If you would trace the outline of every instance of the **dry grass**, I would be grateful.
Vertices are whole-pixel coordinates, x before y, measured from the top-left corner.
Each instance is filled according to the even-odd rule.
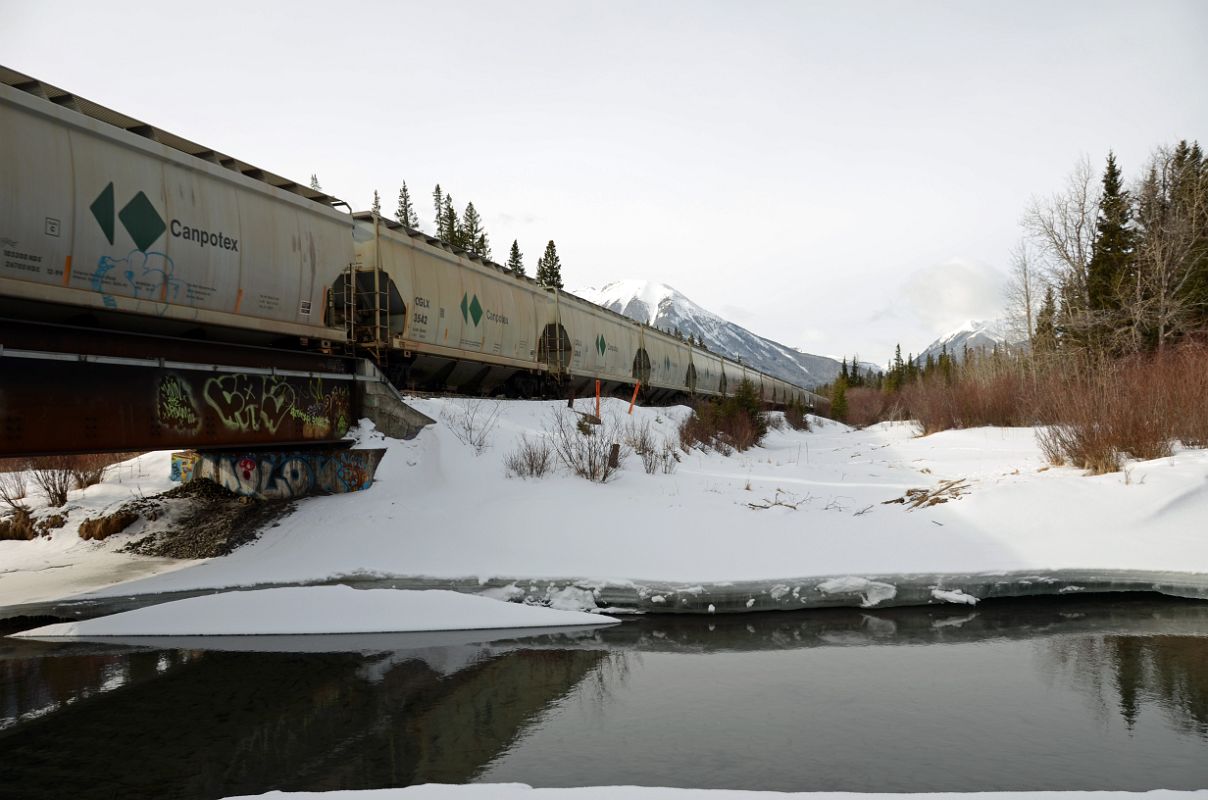
[[[107,516],[94,518],[86,520],[79,526],[79,537],[86,540],[102,540],[127,528],[139,519],[139,515],[129,510],[121,509]]]
[[[14,510],[4,518],[0,519],[0,540],[30,540],[36,537],[38,532],[33,523],[28,510],[22,507]]]

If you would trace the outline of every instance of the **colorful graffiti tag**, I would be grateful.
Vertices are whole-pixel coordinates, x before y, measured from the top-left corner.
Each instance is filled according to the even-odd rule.
[[[286,420],[299,420],[302,424],[302,437],[307,438],[326,438],[335,430],[339,435],[348,427],[350,405],[348,388],[341,386],[325,385],[322,379],[311,379],[301,393],[284,377],[238,374],[229,374],[206,379],[203,392],[204,400],[216,413],[226,427],[240,431],[266,431],[275,435]]]
[[[346,493],[363,490],[371,486],[377,466],[386,451],[382,450],[325,449],[302,452],[191,452],[173,454],[171,479],[186,483],[192,480],[209,479],[237,494],[265,499],[292,499],[309,495]]]

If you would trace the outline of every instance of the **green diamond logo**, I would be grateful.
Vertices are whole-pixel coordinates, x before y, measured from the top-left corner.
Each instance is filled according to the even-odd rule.
[[[134,242],[138,250],[145,252],[166,230],[166,225],[146,195],[140,191],[117,215]]]
[[[600,356],[604,356],[607,347],[605,339],[602,334],[597,337],[596,343],[596,347],[598,352]]]
[[[114,245],[115,216],[114,185],[111,181],[93,202],[90,208],[102,231],[105,235],[110,245]]]
[[[468,310],[474,324],[476,327],[479,323],[483,314],[483,310],[476,295],[471,300]]]
[[[460,309],[463,316],[463,320],[467,322],[469,321],[468,308],[468,294],[464,294],[460,304]]]

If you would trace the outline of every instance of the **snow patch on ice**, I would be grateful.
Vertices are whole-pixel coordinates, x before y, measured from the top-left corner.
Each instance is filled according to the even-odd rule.
[[[564,611],[587,612],[594,612],[597,608],[596,598],[592,591],[574,586],[568,586],[559,590],[551,589],[548,595],[548,603],[550,608]]]
[[[979,599],[958,589],[954,590],[945,590],[934,587],[931,591],[932,598],[944,602],[959,604],[976,605]]]
[[[826,595],[845,594],[858,594],[861,598],[861,606],[866,607],[871,607],[896,597],[897,589],[894,585],[854,576],[847,576],[829,579],[817,585],[816,589]]]

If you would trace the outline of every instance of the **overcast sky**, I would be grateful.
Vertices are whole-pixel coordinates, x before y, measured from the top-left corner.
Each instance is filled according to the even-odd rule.
[[[0,63],[302,183],[317,172],[325,190],[365,209],[376,187],[389,211],[405,178],[430,228],[432,186],[439,181],[460,206],[470,199],[484,215],[498,261],[518,238],[531,274],[547,239],[556,239],[568,288],[583,288],[633,276],[661,281],[755,332],[810,352],[885,361],[897,341],[910,353],[966,319],[997,316],[1010,248],[1020,235],[1019,217],[1033,195],[1052,193],[1081,155],[1099,166],[1111,147],[1131,180],[1155,146],[1184,138],[1208,139],[1208,1],[1047,2],[628,2],[222,3],[0,1]]]

